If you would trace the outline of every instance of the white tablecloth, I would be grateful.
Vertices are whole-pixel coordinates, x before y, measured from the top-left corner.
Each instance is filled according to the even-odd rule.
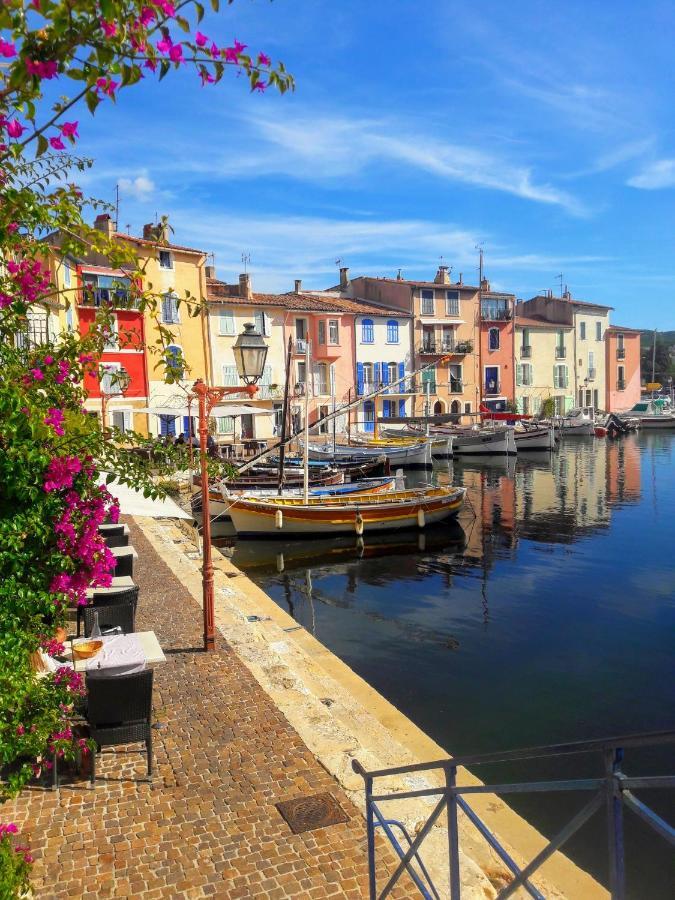
[[[86,672],[95,672],[99,671],[106,676],[128,674],[146,669],[146,654],[136,634],[127,635],[117,635],[103,636],[104,646],[94,657],[86,660],[85,666]]]

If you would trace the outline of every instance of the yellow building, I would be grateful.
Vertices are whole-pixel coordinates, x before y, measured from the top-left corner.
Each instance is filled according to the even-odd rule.
[[[571,369],[573,357],[573,327],[536,318],[517,316],[515,322],[515,345],[514,350],[516,369],[515,401],[518,413],[538,415],[545,399],[552,398],[554,402],[554,412],[560,416],[574,406],[574,387]]]

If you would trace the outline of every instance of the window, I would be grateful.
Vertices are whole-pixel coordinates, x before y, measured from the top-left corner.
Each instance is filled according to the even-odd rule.
[[[118,334],[118,326],[117,317],[113,315],[110,322],[105,324],[102,328],[102,333],[104,340],[104,351],[115,351],[119,349]]]
[[[399,344],[399,325],[398,321],[394,320],[389,320],[387,323],[387,343],[395,344]]]
[[[448,290],[446,293],[446,315],[451,316],[459,316],[460,312],[460,293],[456,290]]]
[[[625,366],[618,366],[617,373],[617,390],[625,390]]]
[[[339,345],[339,320],[335,319],[330,319],[328,322],[328,340],[329,344],[334,345]]]
[[[617,346],[619,350],[623,351],[624,349],[624,340],[625,338],[624,333],[618,333],[617,336]]]
[[[237,386],[239,383],[239,378],[236,366],[234,365],[223,365],[223,385],[228,386]]]
[[[522,342],[521,347],[530,347],[530,328],[523,328],[522,333]]]
[[[304,386],[306,384],[307,378],[306,363],[303,361],[299,361],[297,364],[297,370],[298,376],[297,381],[299,384]]]
[[[373,388],[373,363],[363,363],[363,376],[364,388],[366,392],[370,392]]]
[[[180,347],[176,345],[168,345],[165,357],[167,373],[173,376],[173,378],[179,380],[183,378],[184,370],[184,363],[182,355],[182,351]]]
[[[421,374],[422,384],[422,391],[424,394],[428,393],[436,393],[436,371],[435,366],[424,370]]]
[[[540,413],[541,409],[541,397],[536,396],[533,398],[532,409],[532,413],[536,415]]]
[[[178,296],[174,293],[169,293],[164,295],[162,302],[162,322],[165,324],[179,324]]]
[[[374,325],[373,320],[369,319],[362,319],[362,343],[374,343]]]
[[[556,415],[564,415],[565,411],[565,398],[561,396],[556,396],[554,399],[554,407]]]
[[[585,340],[586,338],[586,323],[582,321],[582,322],[579,323],[579,334],[580,340]]]
[[[554,386],[556,388],[568,388],[568,373],[566,365],[556,365],[553,370]]]
[[[318,326],[318,342],[321,346],[326,344],[326,330],[325,321],[319,319]]]
[[[176,420],[174,416],[166,415],[159,415],[160,433],[161,436],[175,436],[176,432]]]
[[[100,389],[103,394],[110,395],[116,395],[121,393],[118,385],[116,379],[120,364],[112,363],[106,363],[101,366],[102,372],[102,377],[100,381]]]
[[[451,393],[461,393],[463,389],[462,382],[462,366],[459,364],[452,364],[448,366],[449,384],[449,389]]]
[[[324,363],[320,363],[318,367],[318,377],[317,392],[322,395],[325,395],[329,393],[328,365]]]
[[[170,252],[166,250],[159,250],[159,264],[160,268],[167,269],[172,269],[173,265],[172,256]]]
[[[219,335],[235,335],[235,324],[233,311],[229,309],[225,310],[220,310],[219,315]]]
[[[532,385],[532,365],[528,363],[522,363],[522,384],[528,386]]]
[[[132,430],[132,415],[131,411],[125,410],[113,410],[111,416],[111,424],[121,432],[125,433]]]
[[[522,399],[522,413],[526,415],[530,414],[530,400],[529,396],[524,396],[520,399]]]
[[[217,429],[219,434],[234,434],[235,420],[233,416],[217,417]]]
[[[271,331],[270,326],[270,318],[265,311],[257,310],[254,313],[254,318],[255,328],[258,333],[264,336],[270,336]]]
[[[276,403],[273,405],[274,417],[274,435],[280,435],[282,426],[283,414],[283,404]]]
[[[434,331],[433,327],[424,326],[422,332],[422,350],[428,352],[435,352]]]
[[[68,331],[71,332],[74,330],[74,321],[73,310],[72,306],[68,306],[66,310],[66,326]]]
[[[398,367],[395,362],[391,362],[386,365],[386,369],[388,377],[387,383],[392,383],[398,381]]]
[[[71,286],[71,271],[70,267],[68,263],[64,263],[64,272],[63,270],[64,286],[67,288]]]
[[[443,326],[442,331],[442,350],[448,352],[453,351],[455,347],[455,329],[451,326]]]
[[[434,291],[431,289],[421,290],[421,315],[434,315]]]
[[[500,333],[498,328],[490,328],[488,334],[488,346],[490,351],[498,350],[500,347]]]
[[[470,402],[466,402],[464,406],[464,413],[468,415],[471,414],[471,404]]]
[[[603,322],[600,321],[596,322],[596,341],[601,341],[602,339],[602,323]]]

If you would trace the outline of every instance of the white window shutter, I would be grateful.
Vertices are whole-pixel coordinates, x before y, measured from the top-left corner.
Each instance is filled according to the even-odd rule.
[[[235,332],[234,317],[232,309],[222,309],[219,314],[219,333],[222,335],[234,335]]]
[[[235,365],[223,365],[223,386],[236,386],[239,382],[237,370]]]

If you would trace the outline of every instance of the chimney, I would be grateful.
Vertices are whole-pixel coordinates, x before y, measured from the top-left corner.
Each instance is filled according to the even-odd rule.
[[[239,275],[239,297],[245,299],[250,300],[252,297],[250,274],[246,273]]]
[[[294,285],[295,283],[294,293],[298,294],[302,293],[302,280],[300,279],[295,279]]]
[[[490,291],[490,283],[488,279],[484,277],[481,283],[481,290],[486,291]]]
[[[143,239],[151,241],[155,241],[159,243],[168,243],[169,239],[169,226],[165,216],[158,224],[148,223],[143,226]]]
[[[106,234],[108,238],[112,237],[115,227],[112,219],[110,215],[106,213],[97,215],[94,224],[94,228]]]
[[[396,280],[400,281],[403,280],[402,277],[402,271],[399,267]]]
[[[340,267],[340,286],[341,290],[347,290],[349,286],[349,267]]]
[[[143,239],[148,240],[152,240],[156,239],[156,226],[152,223],[148,223],[143,226]]]
[[[434,282],[440,284],[450,284],[450,279],[448,271],[448,266],[443,265],[439,266]]]
[[[215,267],[211,265],[207,265],[203,268],[205,268],[205,277],[208,279],[215,279]]]

